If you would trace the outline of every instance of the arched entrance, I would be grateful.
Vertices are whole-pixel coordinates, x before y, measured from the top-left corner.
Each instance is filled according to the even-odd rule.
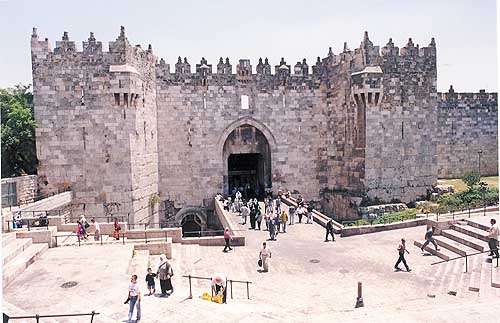
[[[207,216],[205,212],[196,207],[186,207],[179,211],[175,216],[175,221],[181,225],[182,229],[182,233],[184,237],[191,237],[200,236],[200,231],[205,231],[207,228]]]
[[[240,190],[245,198],[251,198],[256,197],[260,198],[264,196],[266,190],[270,189],[272,185],[271,180],[271,150],[267,138],[259,129],[252,125],[248,124],[243,124],[238,126],[229,133],[224,143],[223,150],[224,172],[224,190],[226,194],[231,194],[236,190]]]

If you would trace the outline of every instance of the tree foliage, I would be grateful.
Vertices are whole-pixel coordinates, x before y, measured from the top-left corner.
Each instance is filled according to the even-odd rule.
[[[470,171],[466,172],[465,172],[462,178],[462,180],[467,186],[469,190],[472,190],[476,184],[477,185],[480,181],[480,177],[481,177],[479,172],[475,170]]]
[[[34,119],[33,106],[33,96],[30,90],[30,85],[18,85],[13,88],[0,89],[1,129],[1,139],[2,143],[1,148],[1,164],[2,168],[1,173],[1,177],[8,177],[17,176],[25,174],[35,174],[37,164],[35,142],[35,130],[36,124]]]

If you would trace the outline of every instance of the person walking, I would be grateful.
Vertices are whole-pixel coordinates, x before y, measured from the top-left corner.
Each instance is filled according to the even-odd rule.
[[[275,240],[276,232],[275,233],[276,228],[275,223],[275,218],[274,220],[275,215],[276,214],[272,213],[269,222],[269,230],[270,240]]]
[[[297,210],[297,214],[299,219],[299,222],[300,224],[304,213],[304,208],[303,206],[299,206]]]
[[[437,244],[433,237],[434,229],[433,227],[428,227],[430,228],[426,231],[425,238],[426,242],[422,245],[421,250],[423,253],[425,248],[429,243],[432,243],[435,247],[436,251],[439,251],[438,245]]]
[[[81,222],[79,221],[81,220],[77,220],[77,237],[79,241],[83,240],[87,240],[85,233],[85,231]]]
[[[335,238],[333,228],[333,220],[331,219],[329,219],[326,225],[326,231],[325,242],[327,242],[329,241],[328,236],[331,235],[332,237],[332,241],[335,241]]]
[[[229,228],[227,226],[224,232],[225,248],[224,246],[223,252],[227,252],[227,249],[232,250],[233,250],[230,245],[230,241],[232,240],[232,237],[229,232]]]
[[[113,235],[116,240],[119,240],[119,231],[121,230],[121,226],[120,226],[117,218],[115,216],[114,221],[114,233]]]
[[[490,221],[491,227],[489,231],[488,236],[489,240],[488,243],[490,250],[490,254],[488,255],[494,258],[499,258],[498,244],[499,232],[499,228],[497,224],[495,219],[491,219]]]
[[[295,208],[292,206],[290,206],[289,209],[289,218],[290,222],[289,225],[294,225],[294,220]]]
[[[256,218],[257,230],[261,230],[262,215],[260,211],[258,210]]]
[[[405,244],[405,240],[403,237],[401,240],[401,244],[399,245],[397,250],[398,250],[399,257],[394,267],[396,269],[394,270],[400,271],[399,265],[402,261],[406,268],[407,272],[411,272],[411,270],[408,266],[406,261],[404,257],[406,251],[409,255],[409,251],[406,248]]]
[[[146,283],[147,281],[147,285],[149,292],[149,296],[155,293],[155,280],[156,274],[154,273],[152,273],[152,269],[150,268],[147,269],[147,274],[145,278]]]
[[[280,231],[281,223],[280,216],[280,212],[277,211],[274,215],[274,221],[276,230],[275,231],[276,235],[278,235]]]
[[[158,269],[156,274],[160,281],[161,292],[161,296],[163,296],[163,297],[167,295],[167,291],[171,291],[172,294],[173,292],[173,287],[171,282],[171,278],[173,275],[173,270],[171,264],[167,261],[166,256],[162,254],[160,257],[160,264],[158,267]]]
[[[250,225],[252,230],[255,230],[256,211],[257,213],[256,208],[252,201],[252,203],[250,209]]]
[[[223,297],[223,303],[228,303],[226,302],[227,294],[227,279],[225,275],[220,273],[212,275],[211,279],[211,283],[212,293],[216,295],[222,295]]]
[[[242,224],[242,225],[246,225],[248,215],[250,214],[250,211],[247,205],[246,206],[245,202],[241,208]]]
[[[141,318],[141,306],[140,308],[141,295],[140,291],[139,286],[137,283],[137,274],[136,276],[135,274],[131,276],[130,283],[128,289],[128,297],[126,302],[124,303],[130,302],[129,306],[128,321],[130,323],[132,322],[132,317],[135,306],[137,308],[136,317],[136,322],[139,322]]]
[[[285,210],[282,210],[281,217],[280,215],[281,224],[283,232],[284,233],[286,233],[286,227],[288,220],[288,215]]]
[[[272,255],[271,250],[268,248],[267,247],[266,242],[263,242],[263,245],[261,251],[260,249],[259,259],[262,260],[262,264],[263,270],[264,272],[268,272],[268,258],[270,259]]]
[[[281,199],[279,195],[278,196],[275,201],[276,212],[279,214],[281,213]]]
[[[312,224],[313,222],[313,212],[314,208],[309,204],[307,207],[307,222],[308,224]]]
[[[95,229],[94,238],[95,241],[99,241],[100,239],[100,228],[99,223],[94,219],[96,218],[92,218],[91,221],[92,225],[93,224]]]

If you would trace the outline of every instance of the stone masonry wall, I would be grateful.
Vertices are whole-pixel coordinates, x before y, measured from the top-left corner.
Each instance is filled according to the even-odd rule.
[[[48,40],[39,41],[35,28],[31,39],[33,72],[35,116],[38,126],[36,133],[41,191],[46,192],[58,188],[71,187],[74,194],[75,209],[93,216],[130,213],[132,220],[135,213],[147,208],[150,195],[157,192],[157,175],[154,65],[155,59],[150,50],[146,51],[130,46],[123,29],[115,42],[111,42],[109,52],[102,52],[102,43],[96,41],[92,33],[88,41],[83,43],[83,51],[78,53],[74,42],[70,41],[66,31],[52,52]],[[145,136],[151,141],[149,145],[145,144]],[[146,186],[140,181],[148,181]]]
[[[460,178],[465,172],[480,169],[482,175],[498,175],[498,118],[497,93],[487,93],[483,90],[478,93],[455,93],[451,86],[448,93],[439,93],[438,110],[438,127],[435,134],[438,138],[437,146],[438,160],[438,177],[443,178]]]

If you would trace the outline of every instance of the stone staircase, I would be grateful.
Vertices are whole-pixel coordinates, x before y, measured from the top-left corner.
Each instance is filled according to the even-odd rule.
[[[18,276],[48,249],[48,243],[37,244],[33,244],[31,238],[21,239],[16,239],[16,233],[2,233],[2,251],[3,273],[3,285],[6,286]]]
[[[491,257],[486,253],[477,254],[477,253],[489,250],[487,236],[489,227],[471,220],[465,220],[451,225],[449,229],[442,230],[439,236],[433,236],[440,249],[436,251],[433,245],[429,244],[425,249],[425,251],[436,256],[441,259],[447,261],[440,264],[433,265],[429,270],[429,274],[432,282],[429,289],[429,294],[443,293],[455,296],[464,297],[468,297],[473,296],[487,298],[500,296],[500,267],[496,267],[496,258],[491,264]],[[414,245],[421,249],[423,243],[415,240]],[[450,260],[462,256],[469,256],[466,258]]]

